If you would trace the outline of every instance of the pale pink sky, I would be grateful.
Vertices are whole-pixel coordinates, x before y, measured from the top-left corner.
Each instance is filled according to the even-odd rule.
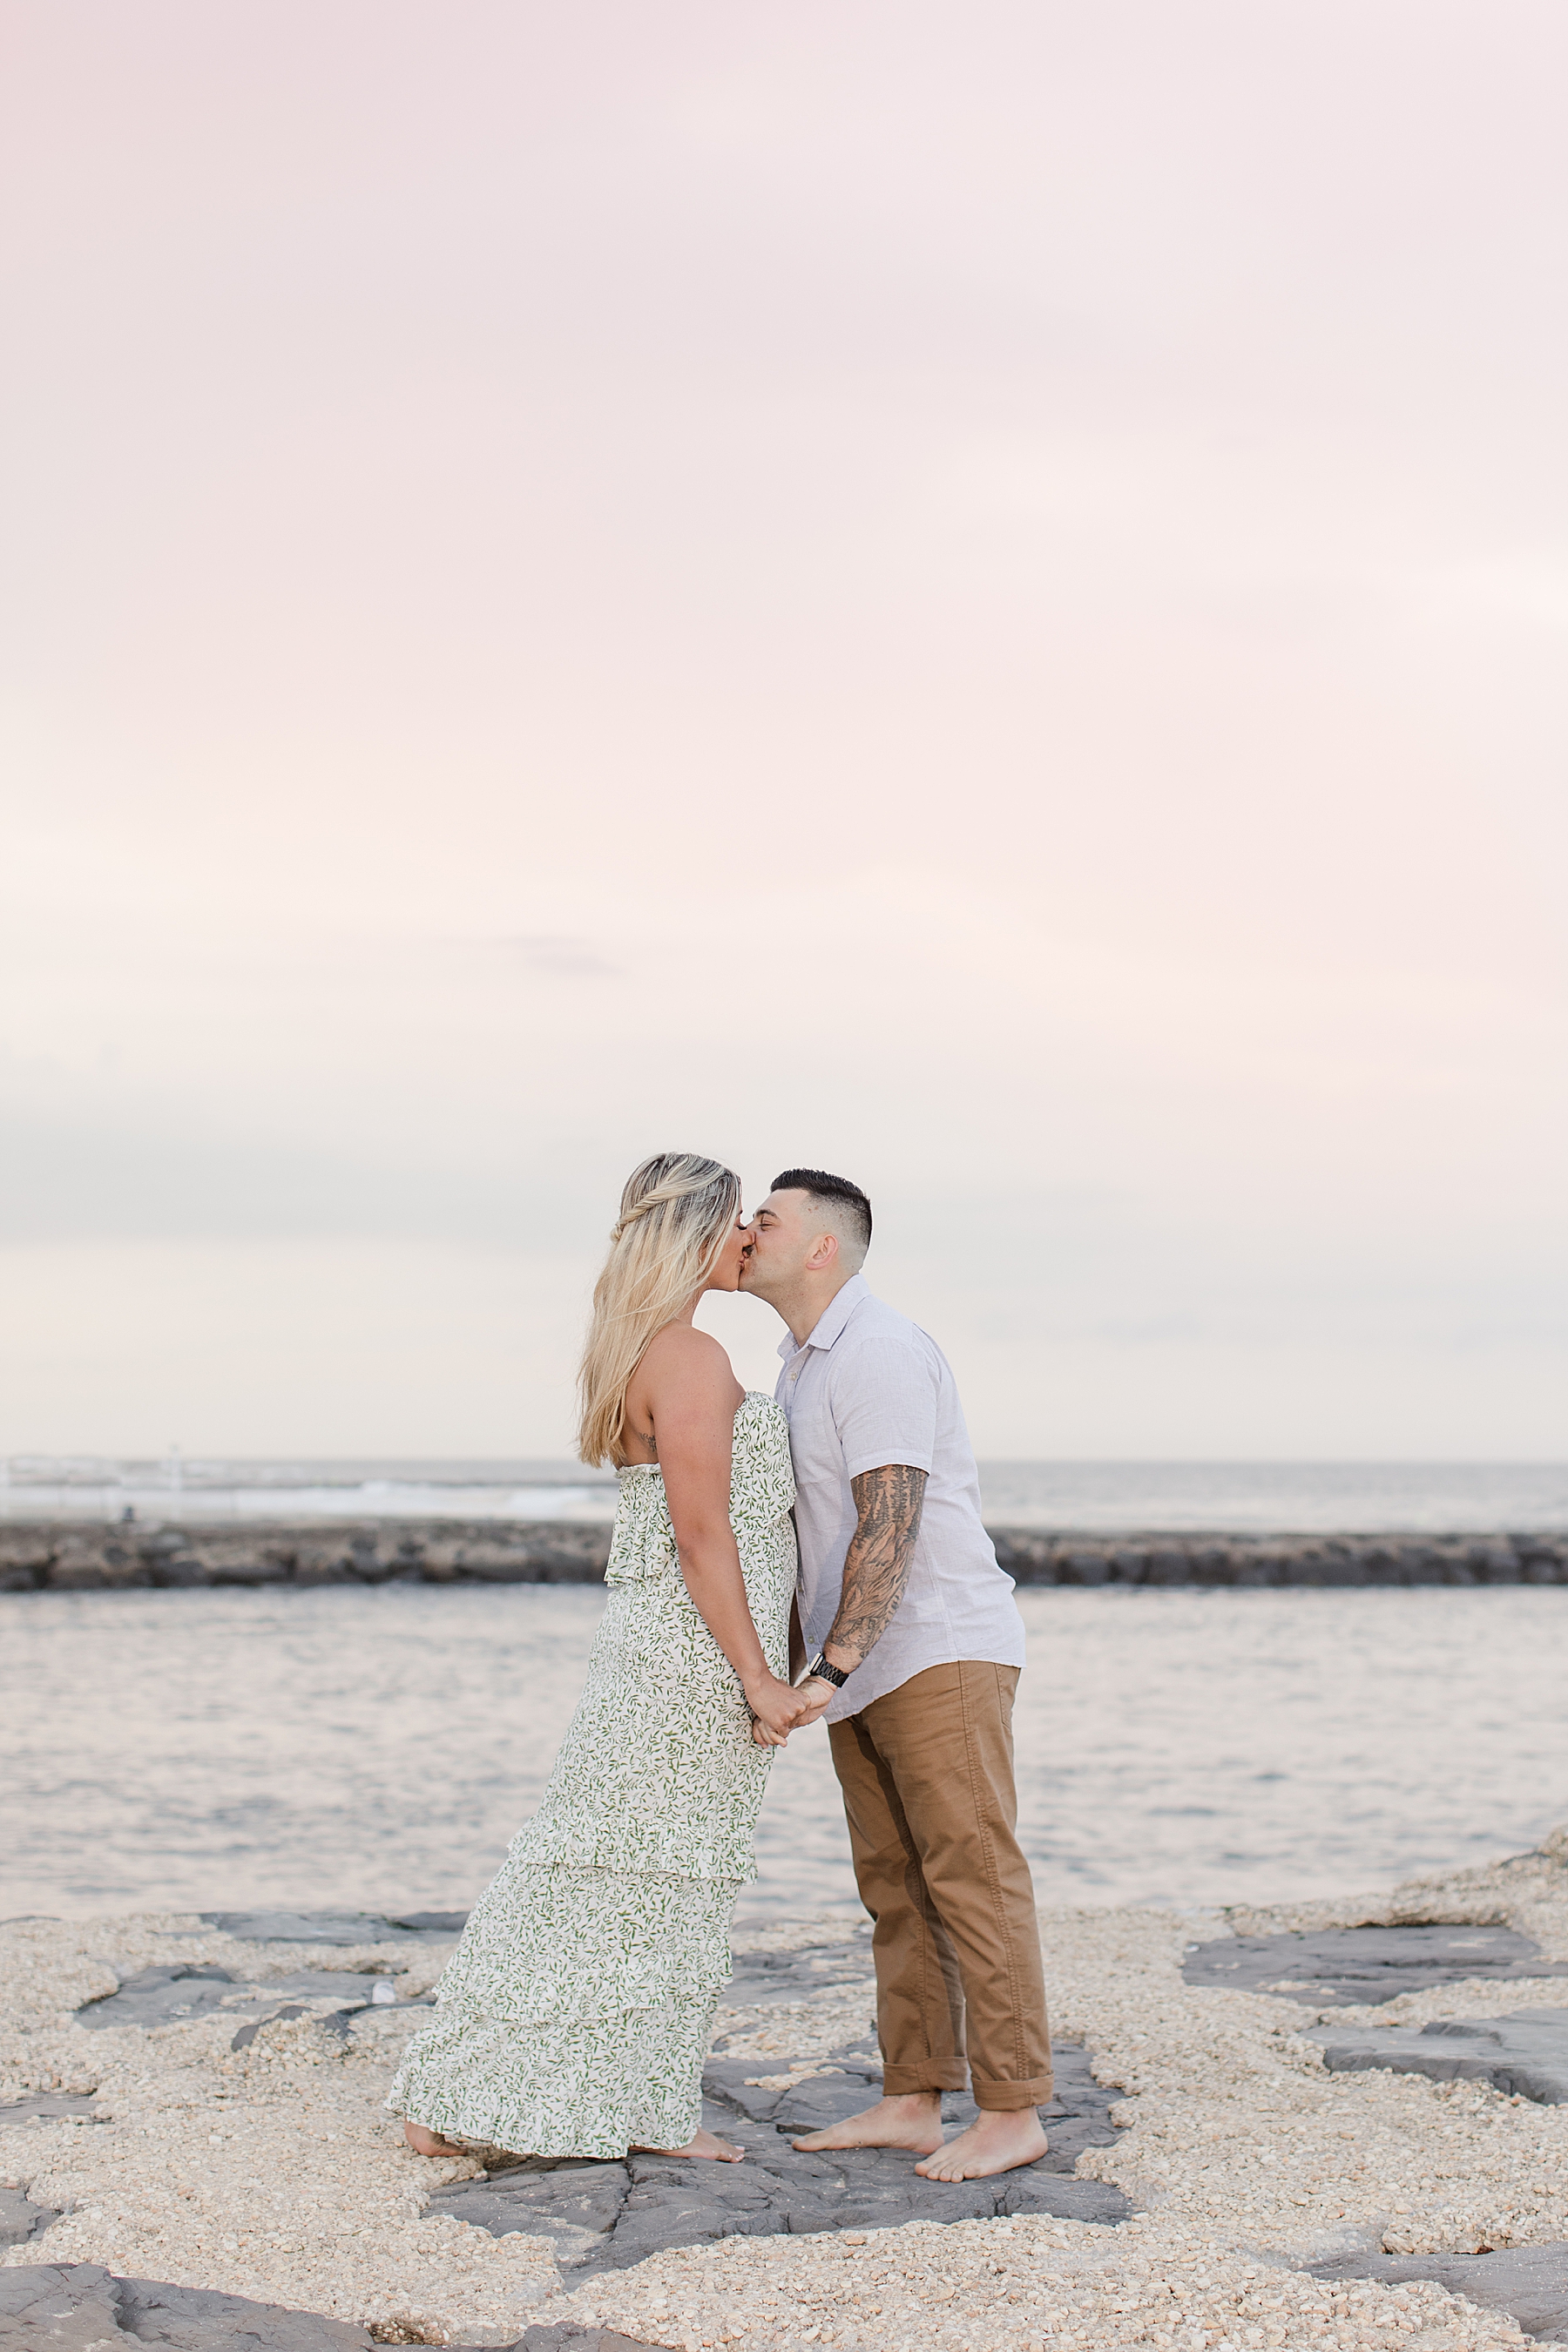
[[[755,1197],[786,1160],[840,1167],[877,1198],[876,1283],[949,1347],[987,1454],[1561,1456],[1568,1412],[1564,1143],[1568,315],[1563,310],[1568,19],[1552,5],[760,6],[15,2],[3,5],[5,487],[0,1449],[560,1453],[584,1294],[625,1170],[671,1140],[732,1158]],[[766,1378],[776,1325],[745,1301],[718,1318],[747,1378]]]

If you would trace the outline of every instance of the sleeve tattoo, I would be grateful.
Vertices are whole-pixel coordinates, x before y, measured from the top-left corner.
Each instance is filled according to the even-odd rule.
[[[850,1481],[859,1519],[846,1559],[840,1604],[826,1643],[863,1662],[887,1628],[904,1594],[921,1521],[927,1473],[910,1465],[890,1465],[862,1473]]]

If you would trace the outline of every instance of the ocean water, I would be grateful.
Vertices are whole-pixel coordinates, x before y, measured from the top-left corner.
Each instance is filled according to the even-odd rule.
[[[1568,1464],[1274,1464],[994,1462],[981,1464],[982,1497],[991,1524],[1023,1528],[1298,1532],[1479,1531],[1568,1528]],[[152,1524],[190,1517],[402,1517],[611,1519],[616,1507],[614,1477],[564,1462],[205,1461],[172,1454],[161,1463],[19,1456],[0,1464],[0,1517],[133,1516]]]
[[[598,1587],[388,1588],[11,1594],[0,1604],[0,1915],[264,1905],[457,1907],[472,1901],[535,1803],[574,1702],[604,1593]],[[1207,1906],[1370,1890],[1422,1869],[1489,1860],[1527,1847],[1568,1813],[1568,1588],[1234,1592],[1027,1591],[1019,1594],[1031,1642],[1016,1719],[1022,1832],[1043,1903]],[[824,1731],[795,1738],[777,1761],[760,1829],[760,1879],[742,1899],[743,1916],[854,1907],[854,1885]]]
[[[120,1518],[127,1513],[149,1526],[197,1519],[400,1518],[613,1520],[617,1489],[612,1474],[557,1462],[237,1461],[187,1459],[174,1454],[159,1462],[95,1458],[14,1457],[0,1464],[0,1518]]]

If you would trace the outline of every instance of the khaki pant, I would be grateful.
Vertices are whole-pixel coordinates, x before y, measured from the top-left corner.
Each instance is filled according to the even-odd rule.
[[[887,2095],[963,2089],[968,2074],[978,2107],[1005,2111],[1040,2104],[1052,2096],[1052,2071],[1039,1940],[1029,1870],[1016,1840],[1011,1712],[1019,1670],[986,1662],[960,1662],[930,1668],[829,1729],[832,1755],[843,1791],[859,1894],[873,1920],[879,2029]]]

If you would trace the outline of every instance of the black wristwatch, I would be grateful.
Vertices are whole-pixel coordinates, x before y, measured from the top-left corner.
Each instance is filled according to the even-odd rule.
[[[827,1662],[824,1654],[819,1653],[816,1661],[809,1666],[807,1678],[824,1678],[841,1689],[849,1678],[849,1673],[839,1670]]]

